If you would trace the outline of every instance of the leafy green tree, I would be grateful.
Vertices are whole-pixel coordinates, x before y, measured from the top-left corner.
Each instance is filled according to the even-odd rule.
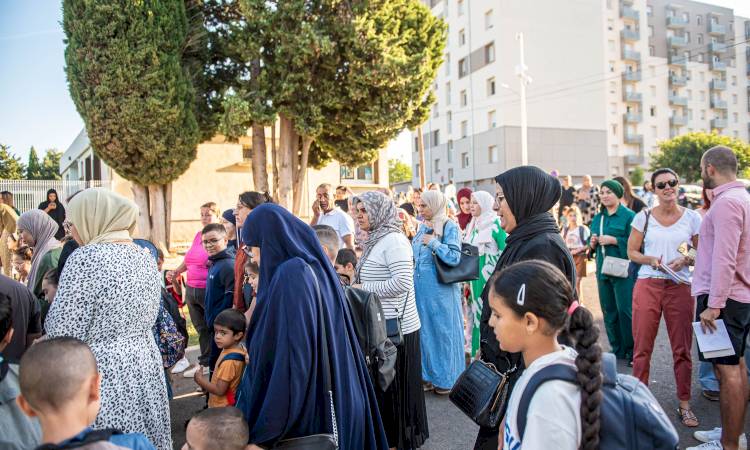
[[[408,181],[412,179],[412,170],[410,166],[403,162],[399,160],[395,159],[389,159],[388,163],[389,167],[389,184],[400,183],[398,182]]]
[[[196,64],[195,45],[200,45],[201,30],[190,28],[197,25],[188,19],[185,0],[105,0],[93,2],[86,0],[63,0],[63,24],[67,46],[65,52],[66,70],[71,96],[84,121],[93,148],[97,155],[120,175],[132,182],[135,199],[141,210],[138,226],[140,233],[162,246],[167,242],[169,212],[166,207],[171,183],[183,173],[194,159],[201,132],[197,110],[202,98],[196,91],[188,68]]]
[[[32,145],[29,152],[28,162],[26,168],[26,174],[25,178],[28,180],[39,180],[44,179],[42,175],[42,170],[41,166],[36,149]]]
[[[634,186],[642,186],[644,182],[644,171],[642,167],[638,166],[632,170],[629,177],[631,184]]]
[[[25,167],[19,158],[13,156],[10,152],[10,146],[2,144],[0,144],[0,179],[19,180],[24,178],[25,172]]]
[[[60,161],[62,153],[56,149],[48,149],[42,161],[41,168],[42,179],[49,180],[61,180],[60,171]]]
[[[662,167],[670,167],[688,182],[695,182],[701,179],[700,161],[703,154],[706,150],[718,145],[726,146],[734,151],[737,156],[740,174],[745,173],[750,169],[750,145],[743,141],[715,133],[697,132],[692,132],[660,143],[658,151],[651,155],[651,169],[655,170]]]

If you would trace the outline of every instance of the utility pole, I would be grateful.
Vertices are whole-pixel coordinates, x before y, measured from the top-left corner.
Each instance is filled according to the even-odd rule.
[[[516,74],[519,78],[520,86],[521,108],[521,165],[528,165],[528,134],[526,92],[527,85],[531,83],[532,79],[527,72],[528,68],[525,64],[524,43],[523,32],[516,33],[516,39],[519,43],[520,57],[520,63],[516,68]]]
[[[425,163],[425,154],[423,138],[422,129],[421,125],[416,128],[417,134],[417,142],[419,158],[419,173],[420,187],[422,190],[426,186]]]

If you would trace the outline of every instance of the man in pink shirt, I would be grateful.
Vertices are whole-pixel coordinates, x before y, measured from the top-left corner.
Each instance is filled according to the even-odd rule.
[[[701,361],[708,361],[712,363],[720,381],[720,405],[722,424],[721,441],[708,442],[695,449],[737,449],[747,407],[748,381],[744,358],[745,344],[750,328],[750,197],[742,183],[736,180],[738,165],[736,156],[728,147],[716,146],[705,152],[701,161],[702,179],[705,187],[713,190],[714,199],[701,227],[692,290],[692,294],[697,297],[697,310],[703,330],[716,330],[715,320],[723,319],[735,351],[734,355],[706,360],[700,355]]]

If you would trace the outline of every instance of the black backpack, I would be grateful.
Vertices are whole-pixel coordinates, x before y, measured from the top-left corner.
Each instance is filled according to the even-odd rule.
[[[386,331],[386,322],[381,303],[377,295],[361,289],[349,287],[344,287],[345,296],[348,304],[357,337],[373,382],[384,391],[389,387],[395,376],[395,367],[397,356],[397,350],[393,343],[389,340]]]
[[[635,377],[617,373],[616,358],[612,353],[606,353],[602,357],[603,397],[601,407],[600,448],[610,450],[635,450],[640,449],[673,450],[678,448],[679,437],[673,425],[649,389]],[[533,375],[523,391],[516,415],[519,437],[523,440],[528,408],[535,391],[545,382],[551,380],[561,380],[577,384],[576,369],[568,365],[554,364],[544,368]]]
[[[124,434],[117,429],[104,429],[102,430],[94,430],[87,433],[84,439],[71,442],[62,445],[50,444],[45,444],[36,448],[36,450],[45,450],[90,449],[98,449],[102,450],[109,449],[121,449],[122,447],[109,443],[110,438],[114,435]]]

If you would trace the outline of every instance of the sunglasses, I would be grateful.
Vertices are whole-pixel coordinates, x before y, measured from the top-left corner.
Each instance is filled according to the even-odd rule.
[[[666,182],[660,182],[655,184],[655,188],[662,190],[666,188],[668,184],[668,186],[673,188],[678,185],[678,181],[677,179],[673,179]]]

